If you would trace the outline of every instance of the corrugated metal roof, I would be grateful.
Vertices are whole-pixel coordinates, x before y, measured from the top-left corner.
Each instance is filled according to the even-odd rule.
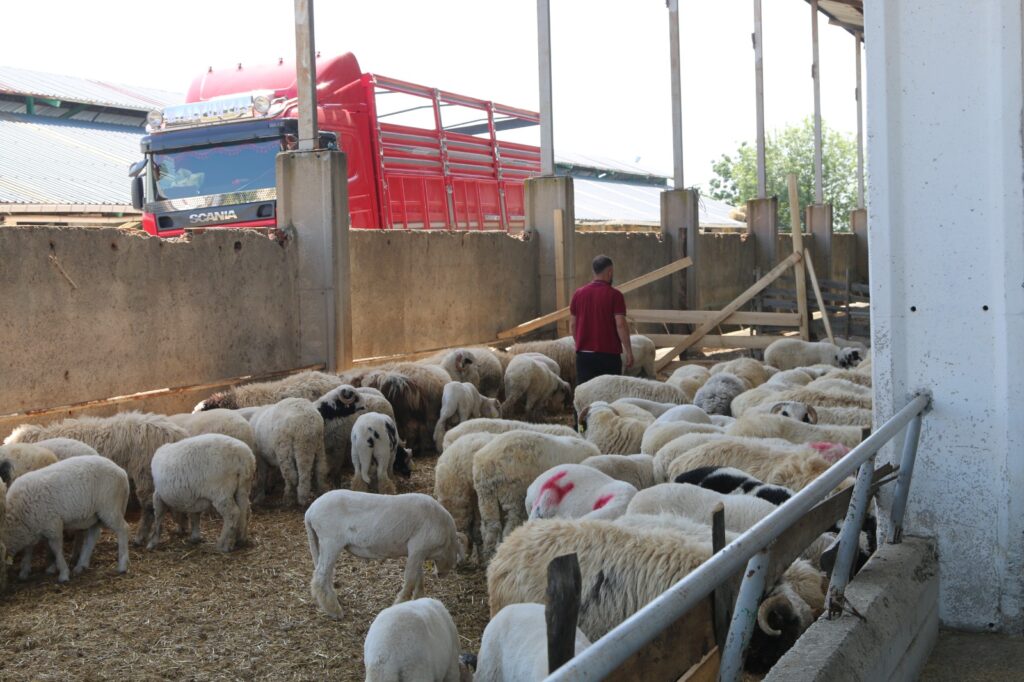
[[[0,189],[0,210],[4,204],[32,204],[123,205],[130,204],[130,181],[127,173],[129,165],[141,158],[139,143],[142,131],[121,126],[44,118],[0,115]]]
[[[151,88],[124,85],[98,80],[46,73],[11,67],[0,67],[0,93],[14,95],[28,95],[65,101],[126,109],[147,112],[153,109],[184,102],[183,94]]]
[[[829,17],[831,23],[840,26],[850,32],[864,32],[864,13],[862,0],[819,0],[819,10]]]
[[[660,194],[664,190],[660,187],[599,181],[590,179],[574,178],[573,183],[575,199],[575,216],[577,220],[594,221],[617,221],[634,224],[660,224]],[[699,207],[699,221],[701,226],[719,226],[742,227],[746,224],[730,219],[729,214],[733,207],[723,202],[702,195]]]

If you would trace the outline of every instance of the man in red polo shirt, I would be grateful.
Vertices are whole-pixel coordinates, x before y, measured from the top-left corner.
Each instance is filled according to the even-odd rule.
[[[576,290],[570,304],[570,329],[575,340],[577,385],[595,377],[608,374],[620,375],[623,369],[621,355],[625,352],[625,367],[633,366],[633,358],[626,318],[626,308],[623,293],[612,287],[613,277],[613,263],[609,257],[600,254],[592,262],[594,277],[590,283]]]

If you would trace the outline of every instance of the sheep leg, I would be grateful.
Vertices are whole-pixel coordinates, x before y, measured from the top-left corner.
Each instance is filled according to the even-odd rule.
[[[152,493],[140,498],[141,510],[139,525],[132,543],[137,546],[141,546],[146,542],[150,535],[152,526],[154,522],[154,511],[152,499]]]
[[[396,489],[394,483],[389,476],[390,463],[387,458],[377,458],[377,470],[378,492],[382,494],[396,494]]]
[[[189,542],[192,544],[198,544],[202,542],[200,519],[201,521],[201,513],[197,512],[189,514],[189,516],[191,523],[191,530]]]
[[[119,513],[111,514],[104,512],[99,515],[100,521],[115,533],[117,537],[118,547],[118,572],[123,574],[127,571],[128,565],[128,526],[123,517],[123,513]]]
[[[238,531],[241,515],[241,511],[235,503],[233,497],[229,497],[220,501],[214,505],[219,514],[222,516],[223,524],[222,531],[217,543],[217,550],[223,552],[230,552],[233,548],[233,543]]]
[[[21,566],[18,576],[19,581],[27,580],[30,574],[35,543],[34,543],[27,546],[23,551]]]
[[[279,466],[282,477],[284,480],[284,490],[282,500],[285,504],[290,504],[295,498],[295,492],[298,480],[298,474],[294,459],[290,457],[286,457],[279,461]]]
[[[101,524],[98,522],[85,531],[85,538],[76,564],[73,570],[73,574],[77,576],[89,568],[90,560],[101,531]]]
[[[173,512],[172,516],[177,526],[176,535],[183,536],[189,532],[189,518],[187,514],[179,512]]]
[[[162,523],[165,510],[163,501],[156,493],[153,497],[154,519],[152,529],[146,549],[154,550],[159,543],[162,530]]]
[[[243,486],[239,486],[235,494],[235,502],[240,511],[240,518],[239,523],[236,529],[236,546],[243,546],[247,544],[248,540],[248,528],[251,512],[249,497],[249,492]]]
[[[298,452],[294,460],[297,470],[298,483],[297,490],[297,498],[300,505],[306,506],[312,502],[313,498],[313,473],[315,466],[315,457],[307,461],[299,459]]]
[[[482,556],[486,561],[493,553],[500,539],[501,531],[501,508],[492,490],[485,491],[477,490],[480,522]]]
[[[329,538],[321,538],[322,541],[319,546],[319,551],[310,585],[312,595],[319,606],[328,616],[339,621],[345,615],[333,585],[334,568],[342,547],[337,541]],[[314,540],[312,534],[310,539],[311,551]]]
[[[417,583],[422,583],[423,575],[423,570],[422,566],[425,558],[421,552],[416,551],[409,554],[404,572],[404,581],[403,586],[396,598],[395,604],[401,603],[409,600],[414,597]]]
[[[353,474],[351,479],[350,488],[354,491],[360,491],[364,492],[368,490],[368,485],[362,478],[358,471]]]
[[[254,489],[253,502],[256,504],[262,504],[265,498],[266,494],[267,481],[269,472],[267,463],[260,457],[256,457],[257,466],[256,479]]]
[[[63,551],[63,535],[62,528],[58,528],[57,532],[53,532],[46,535],[46,539],[50,549],[53,554],[58,570],[58,583],[67,583],[70,577],[69,568],[66,562]]]
[[[447,420],[453,416],[452,406],[449,404],[443,404],[433,435],[436,449],[440,453],[443,449],[443,441],[446,430]]]
[[[331,489],[329,470],[329,463],[326,454],[326,449],[321,447],[315,452],[314,469],[314,476],[316,489],[319,495]]]

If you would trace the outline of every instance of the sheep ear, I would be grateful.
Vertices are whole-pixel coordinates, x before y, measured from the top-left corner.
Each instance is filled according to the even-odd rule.
[[[806,409],[807,411],[807,415],[809,419],[809,423],[813,424],[817,424],[819,419],[817,412],[813,406],[807,405]]]
[[[785,406],[784,403],[775,403],[770,409],[769,414],[778,414],[782,412]]]
[[[580,433],[585,433],[586,429],[586,420],[590,410],[590,406],[588,405],[579,413],[578,419],[579,429]]]
[[[10,460],[6,459],[0,461],[0,479],[3,483],[8,484],[11,482],[12,464]]]
[[[770,636],[778,636],[782,634],[782,628],[786,620],[794,618],[796,614],[792,605],[784,594],[777,594],[763,601],[758,610],[757,621],[759,626],[764,633]]]

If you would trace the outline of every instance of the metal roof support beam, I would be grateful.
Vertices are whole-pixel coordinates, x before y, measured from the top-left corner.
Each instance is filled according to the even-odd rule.
[[[812,68],[814,107],[814,178],[815,204],[824,204],[823,187],[822,131],[820,91],[819,43],[818,30],[818,0],[811,0]]]
[[[317,109],[314,16],[313,0],[295,0],[294,4],[298,111],[298,151],[310,151],[316,148],[317,144],[318,113]]]
[[[77,104],[63,113],[58,117],[64,119],[71,118],[75,116],[85,110],[89,106],[85,104]]]
[[[863,126],[862,83],[862,59],[861,55],[862,47],[862,35],[859,31],[854,34],[855,40],[855,61],[856,81],[855,98],[857,110],[857,181],[858,185],[857,208],[865,208],[864,198],[865,194],[864,179]]]
[[[682,130],[681,81],[680,38],[679,31],[678,0],[666,0],[669,12],[670,63],[671,79],[673,150],[674,180],[674,189],[680,189],[684,187],[683,143]]]
[[[32,96],[27,96],[25,99],[26,107],[26,111],[27,115],[35,115],[35,98]]]
[[[539,67],[539,88],[541,143],[541,176],[554,176],[553,127],[552,89],[551,64],[551,45],[550,0],[537,0],[538,59]]]
[[[757,172],[758,198],[762,199],[766,197],[766,168],[765,145],[764,110],[763,55],[762,40],[763,36],[762,25],[762,0],[754,0],[754,32],[752,36],[755,59],[756,105],[757,149]]]

